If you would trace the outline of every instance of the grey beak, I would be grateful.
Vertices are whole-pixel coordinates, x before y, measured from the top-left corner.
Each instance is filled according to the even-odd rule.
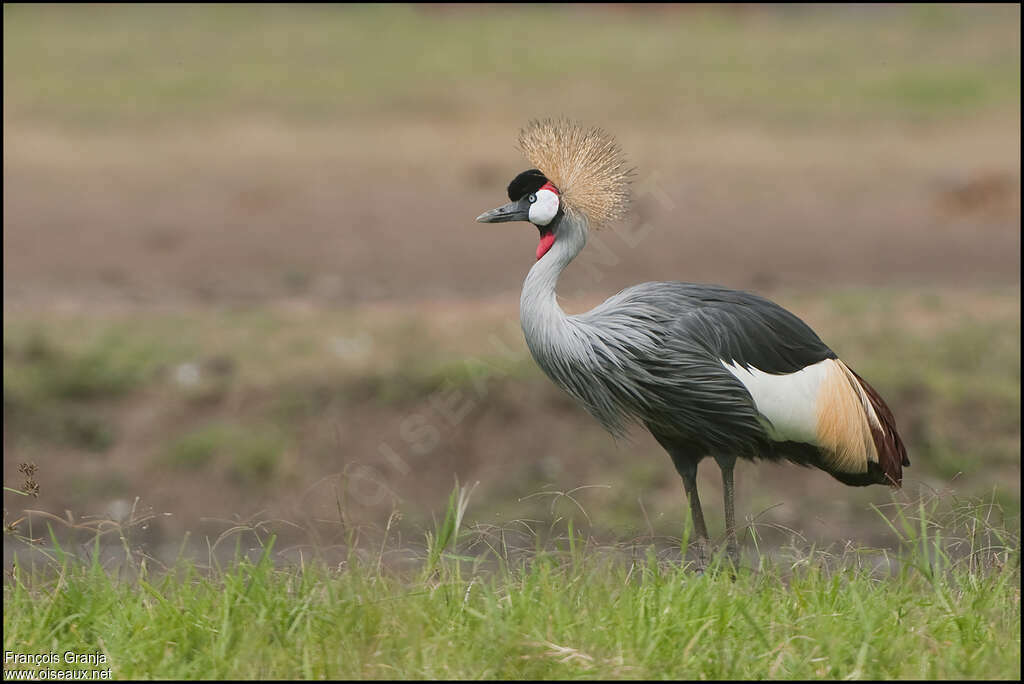
[[[511,202],[503,206],[485,212],[476,218],[477,222],[488,223],[519,221],[529,221],[529,203],[524,201],[525,199],[517,202]]]

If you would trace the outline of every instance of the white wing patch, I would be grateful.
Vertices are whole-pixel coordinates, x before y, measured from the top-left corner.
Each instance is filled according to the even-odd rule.
[[[754,401],[757,409],[771,424],[766,426],[770,437],[777,441],[796,441],[820,446],[818,438],[818,398],[822,384],[834,365],[831,358],[789,374],[771,374],[752,367],[747,369],[737,363],[730,364],[720,361],[747,389]]]
[[[765,427],[770,438],[777,441],[795,441],[818,446],[825,454],[826,463],[840,472],[861,473],[868,471],[868,462],[878,463],[878,455],[872,435],[870,424],[885,432],[862,387],[846,366],[837,359],[827,359],[790,374],[771,374],[752,367],[748,369],[736,363],[720,362],[749,390],[758,411],[766,422]]]

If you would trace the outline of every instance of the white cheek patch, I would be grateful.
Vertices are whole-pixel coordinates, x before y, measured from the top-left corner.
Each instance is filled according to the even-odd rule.
[[[559,208],[559,199],[557,194],[549,190],[541,189],[536,194],[536,201],[530,206],[529,213],[529,219],[534,225],[541,226],[546,226],[551,222],[557,213]]]

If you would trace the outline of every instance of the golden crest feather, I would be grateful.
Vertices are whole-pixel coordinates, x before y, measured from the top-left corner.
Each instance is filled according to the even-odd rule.
[[[629,180],[632,170],[626,168],[622,150],[612,136],[599,128],[584,128],[581,124],[564,119],[532,120],[519,134],[518,147],[532,164],[552,182],[561,194],[561,201],[566,211],[584,213],[592,227],[598,228],[622,217],[625,213],[629,203]]]

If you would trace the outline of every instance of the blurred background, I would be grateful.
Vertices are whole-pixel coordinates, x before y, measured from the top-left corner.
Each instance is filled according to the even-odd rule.
[[[795,529],[810,541],[886,544],[889,531],[872,507],[933,490],[989,499],[1020,515],[1020,5],[931,6],[631,5],[572,6],[396,5],[15,6],[4,4],[4,485],[24,489],[19,463],[35,463],[36,498],[4,490],[5,522],[34,537],[107,520],[128,524],[147,552],[164,558],[233,529],[277,530],[285,546],[328,546],[364,524],[419,543],[456,482],[478,483],[466,515],[473,524],[512,526],[572,515],[578,528],[605,540],[680,534],[685,510],[682,486],[666,454],[645,433],[618,444],[542,375],[526,352],[518,322],[518,289],[534,258],[536,231],[526,224],[476,225],[474,216],[505,201],[505,185],[528,165],[513,148],[517,130],[533,117],[568,116],[613,132],[637,170],[633,211],[621,225],[597,235],[560,284],[564,309],[579,313],[623,287],[650,279],[712,282],[768,295],[797,314],[888,399],[911,454],[903,492],[845,487],[821,472],[768,464],[738,466],[739,517],[779,544]],[[721,483],[708,464],[699,477],[711,533],[722,535]]]

